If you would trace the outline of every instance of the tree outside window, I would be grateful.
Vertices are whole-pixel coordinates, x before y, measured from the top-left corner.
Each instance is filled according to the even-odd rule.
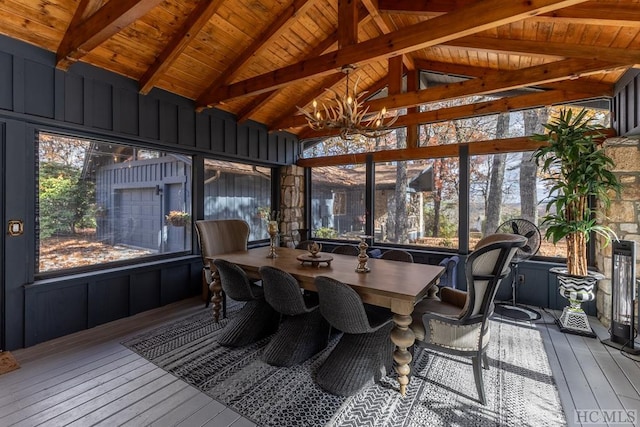
[[[36,273],[41,274],[56,273],[72,269],[89,268],[115,262],[124,262],[165,253],[191,251],[191,226],[169,227],[165,217],[174,210],[191,216],[191,158],[183,155],[139,148],[129,145],[42,132],[38,136],[37,150],[38,158],[38,191],[36,203],[37,236]]]

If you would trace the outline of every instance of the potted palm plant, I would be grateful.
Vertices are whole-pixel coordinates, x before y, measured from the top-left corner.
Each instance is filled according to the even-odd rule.
[[[593,288],[602,275],[587,269],[587,243],[593,234],[601,235],[606,245],[616,237],[612,229],[598,222],[596,208],[606,209],[610,206],[611,198],[621,190],[621,185],[611,170],[615,163],[597,146],[603,135],[598,130],[603,128],[593,122],[585,108],[576,113],[571,109],[563,109],[559,116],[544,126],[547,132],[543,134],[533,134],[532,140],[547,143],[534,151],[533,156],[549,184],[549,194],[546,205],[546,212],[541,225],[546,228],[545,237],[555,244],[564,238],[567,246],[566,268],[552,268],[552,272],[559,275],[560,293],[569,300],[570,305],[564,309],[558,325],[564,331],[593,335],[586,316],[580,302],[594,300]]]

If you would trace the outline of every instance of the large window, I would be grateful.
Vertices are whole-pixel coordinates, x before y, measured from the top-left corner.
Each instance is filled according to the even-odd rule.
[[[348,165],[339,167],[324,167],[312,169],[311,217],[312,224],[311,231],[311,237],[335,239],[358,240],[358,236],[362,235],[365,230],[365,186],[366,178],[364,165]]]
[[[191,251],[191,191],[192,185],[191,158],[187,156],[126,145],[41,132],[38,137],[37,254],[36,272],[43,273],[99,265],[160,254]]]
[[[459,160],[444,158],[405,162],[381,163],[375,164],[375,191],[374,222],[375,242],[385,243],[453,248],[458,248],[458,188]]]
[[[518,152],[476,156],[470,157],[470,195],[469,214],[470,232],[469,239],[471,249],[481,237],[494,233],[503,222],[511,219],[520,218],[530,221],[540,228],[543,238],[537,256],[554,257],[566,257],[566,243],[563,239],[555,245],[544,238],[545,229],[541,219],[544,215],[549,188],[532,158],[532,152]],[[545,131],[543,125],[559,112],[558,107],[535,109],[498,115],[490,116],[496,138],[505,138],[527,136]],[[589,112],[593,124],[599,124],[605,127],[609,125],[610,113],[608,109],[602,109],[600,103],[594,102]],[[581,110],[581,106],[572,108]]]
[[[312,168],[312,200],[311,213],[315,237],[342,239],[349,239],[364,231],[366,215],[371,211],[373,242],[394,245],[413,245],[434,248],[456,249],[460,247],[459,238],[468,239],[468,246],[471,250],[482,237],[495,232],[501,224],[510,219],[523,218],[541,227],[542,243],[538,256],[565,257],[565,241],[555,245],[544,239],[545,231],[541,219],[545,212],[545,202],[549,189],[531,157],[531,152],[511,152],[485,155],[472,155],[468,158],[469,168],[469,194],[460,194],[460,161],[458,157],[450,157],[374,163],[373,206],[368,207],[364,204],[366,165],[319,167]],[[471,153],[475,142],[527,137],[535,133],[543,133],[545,123],[559,111],[560,107],[550,107],[419,125],[418,142],[419,147],[428,147],[468,143]],[[378,139],[355,138],[348,141],[332,138],[310,144],[305,150],[304,157],[323,156],[377,151],[383,149],[406,146],[406,131],[401,127]],[[595,100],[571,108],[588,108],[592,121],[605,127],[609,126],[610,113],[604,102]],[[469,236],[458,236],[461,196],[469,198]],[[441,109],[456,106],[457,102],[437,103]]]
[[[469,240],[471,249],[484,236],[495,233],[503,222],[512,219],[521,218],[527,220],[540,227],[540,219],[544,214],[545,204],[539,202],[544,200],[548,191],[543,180],[538,176],[536,167],[530,152],[473,156],[470,160],[471,174],[469,214],[470,224],[470,231]],[[566,252],[566,243],[562,241],[555,245],[543,238],[538,256],[557,257],[564,257]],[[543,237],[545,230],[541,230]]]
[[[271,172],[270,168],[210,159],[205,159],[204,188],[204,219],[223,219],[242,218],[250,224],[250,233],[249,240],[254,241],[268,238],[266,225],[269,216],[276,214],[271,211]]]

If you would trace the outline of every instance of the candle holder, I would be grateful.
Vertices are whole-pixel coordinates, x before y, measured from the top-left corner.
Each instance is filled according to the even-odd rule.
[[[360,240],[358,247],[360,251],[357,257],[358,259],[358,264],[355,271],[359,273],[366,273],[370,271],[370,268],[366,265],[369,258],[367,254],[368,245],[365,240],[371,236],[359,236]]]
[[[270,237],[270,245],[269,252],[266,258],[277,258],[276,247],[276,238],[278,234],[278,225],[277,221],[269,221],[268,224],[267,230]]]

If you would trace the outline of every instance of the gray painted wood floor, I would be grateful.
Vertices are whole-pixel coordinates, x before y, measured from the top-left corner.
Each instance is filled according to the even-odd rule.
[[[0,376],[0,426],[70,425],[75,426],[101,425],[106,426],[186,426],[247,427],[255,424],[187,384],[160,369],[119,344],[124,338],[205,309],[199,298],[194,298],[24,349],[12,352],[21,365],[21,369]],[[542,335],[569,426],[640,425],[640,363],[624,357],[619,351],[601,344],[599,340],[561,333],[553,323],[555,313],[543,312],[543,318],[535,323]],[[613,422],[611,417],[634,410],[635,422],[622,424]],[[606,329],[594,319],[592,326],[601,337],[608,337]]]

